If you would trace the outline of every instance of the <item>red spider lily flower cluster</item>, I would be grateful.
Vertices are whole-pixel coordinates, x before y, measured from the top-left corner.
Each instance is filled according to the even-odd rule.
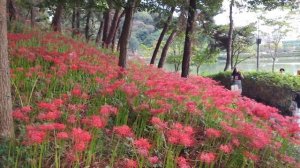
[[[294,166],[298,164],[294,157],[279,153],[284,145],[282,139],[291,144],[299,145],[299,126],[293,117],[286,117],[279,114],[277,109],[261,104],[225,89],[214,81],[203,77],[191,76],[187,79],[180,78],[177,73],[169,73],[151,66],[129,63],[127,70],[117,67],[117,58],[103,53],[89,45],[52,33],[48,33],[44,35],[24,34],[9,34],[9,51],[12,61],[17,60],[27,61],[28,66],[12,68],[11,73],[17,87],[27,86],[23,79],[35,81],[37,85],[45,85],[44,90],[34,90],[30,106],[16,108],[12,113],[18,129],[26,128],[24,135],[19,135],[26,145],[40,145],[47,142],[52,150],[54,142],[64,142],[65,157],[67,161],[83,160],[89,152],[93,154],[90,158],[97,160],[97,152],[88,151],[97,139],[108,143],[112,132],[119,137],[120,142],[126,150],[118,160],[123,160],[124,167],[133,168],[138,167],[139,160],[125,159],[134,157],[130,155],[134,150],[148,164],[165,164],[166,155],[170,146],[176,149],[184,149],[173,155],[179,168],[195,167],[200,162],[210,164],[218,161],[222,163],[219,153],[227,156],[222,158],[232,159],[233,153],[238,152],[246,160],[250,160],[258,163],[264,156],[265,151],[275,150],[271,157]],[[65,86],[65,90],[59,95],[52,93],[46,98],[42,97],[49,92],[55,92],[58,88],[50,88],[53,83],[58,87]],[[123,108],[128,108],[128,119],[123,123],[115,124],[123,112]],[[38,40],[38,44],[34,46],[21,45],[24,41],[30,42]],[[133,141],[132,145],[126,144],[128,138]],[[113,147],[114,141],[105,147],[109,148]],[[105,154],[110,153],[111,149],[105,149]],[[139,136],[139,129],[143,129]],[[138,128],[144,124],[144,128]]]

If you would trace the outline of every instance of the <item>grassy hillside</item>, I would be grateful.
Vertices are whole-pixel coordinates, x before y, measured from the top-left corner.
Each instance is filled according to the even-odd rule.
[[[178,167],[182,168],[195,167],[297,167],[299,159],[296,148],[299,144],[298,127],[293,119],[279,115],[277,109],[272,108],[240,96],[217,85],[215,81],[207,78],[192,76],[187,79],[180,78],[179,74],[165,72],[138,62],[129,62],[128,69],[120,69],[117,65],[117,57],[105,54],[89,45],[55,33],[45,33],[34,32],[26,34],[9,34],[9,47],[13,88],[15,128],[17,136],[15,142],[0,147],[0,167],[19,167],[126,167],[130,168],[141,167],[160,167],[169,168]]]

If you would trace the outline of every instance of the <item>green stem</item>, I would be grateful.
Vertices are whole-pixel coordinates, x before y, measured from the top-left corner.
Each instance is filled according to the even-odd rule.
[[[28,105],[30,105],[31,100],[33,93],[34,90],[37,84],[39,78],[37,77],[35,81],[31,91],[30,94],[28,101]]]
[[[115,147],[112,153],[112,155],[110,161],[110,167],[113,167],[114,161],[115,158],[117,154],[117,150],[119,146],[120,140],[120,138],[119,138]]]
[[[12,79],[12,85],[14,86],[16,94],[18,95],[20,102],[22,108],[24,106],[23,103],[23,102],[21,98],[19,90],[16,85],[14,81]]]

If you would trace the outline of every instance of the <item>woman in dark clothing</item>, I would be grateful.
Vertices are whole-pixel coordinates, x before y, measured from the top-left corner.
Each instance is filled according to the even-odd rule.
[[[233,71],[231,76],[232,84],[233,87],[237,87],[237,89],[241,94],[242,90],[242,85],[241,80],[244,78],[240,71],[237,71],[239,70],[235,67]],[[234,90],[236,90],[235,88]]]

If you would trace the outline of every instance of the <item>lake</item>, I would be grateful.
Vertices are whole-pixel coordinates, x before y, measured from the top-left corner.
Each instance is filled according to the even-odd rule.
[[[286,73],[290,74],[295,75],[297,74],[297,70],[300,70],[300,57],[280,57],[276,60],[275,65],[275,72],[279,72],[279,68],[284,68]],[[220,59],[217,63],[208,65],[203,65],[200,69],[200,74],[204,74],[204,75],[217,73],[223,71],[225,66],[225,61],[221,60]],[[243,72],[248,71],[256,71],[256,59],[249,59],[237,65],[238,69]],[[272,70],[272,59],[270,58],[260,58],[260,62],[259,69],[261,71],[266,71],[271,72]],[[174,72],[174,65],[168,64],[166,64],[164,68],[168,71]],[[191,68],[191,72],[192,74],[196,74],[196,67],[192,66]]]

